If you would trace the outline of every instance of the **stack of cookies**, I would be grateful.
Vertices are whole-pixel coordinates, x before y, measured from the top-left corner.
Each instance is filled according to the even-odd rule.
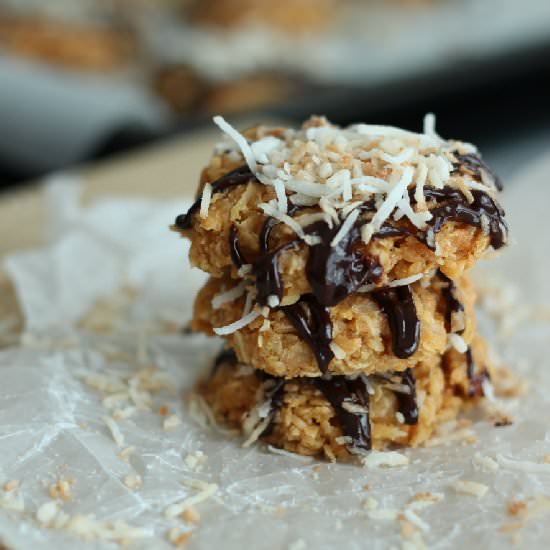
[[[344,460],[352,455],[396,445],[415,446],[426,441],[440,423],[454,418],[463,407],[482,398],[492,377],[483,342],[476,332],[475,292],[466,271],[489,250],[505,246],[508,229],[496,197],[501,184],[470,143],[443,140],[435,131],[433,116],[427,115],[422,134],[391,127],[361,124],[340,128],[317,116],[310,119],[299,129],[257,126],[241,134],[220,117],[213,119],[226,134],[201,176],[198,198],[187,213],[178,217],[173,227],[191,240],[190,261],[212,276],[196,298],[192,329],[225,338],[225,347],[199,389],[217,420],[242,431],[247,445],[260,438],[287,451]]]

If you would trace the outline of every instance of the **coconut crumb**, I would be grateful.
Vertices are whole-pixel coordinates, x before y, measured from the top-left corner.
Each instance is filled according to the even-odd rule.
[[[23,512],[25,508],[23,497],[19,491],[20,483],[18,480],[10,480],[4,484],[3,490],[0,494],[0,507],[7,510]]]
[[[165,513],[166,517],[171,518],[178,516],[185,510],[201,502],[205,501],[214,495],[218,489],[217,484],[211,484],[198,480],[188,480],[183,482],[183,483],[189,487],[199,491],[197,494],[187,498],[180,502],[171,505],[166,508]]]
[[[306,550],[307,548],[307,544],[304,539],[298,539],[288,545],[288,550]]]
[[[13,479],[8,481],[4,484],[3,489],[6,492],[10,492],[15,490],[19,488],[20,484],[20,481],[16,479]]]
[[[124,445],[125,441],[124,437],[118,425],[112,418],[108,417],[102,417],[105,423],[109,429],[113,439],[117,445],[117,446],[121,447]]]
[[[67,501],[72,499],[72,494],[71,492],[74,481],[72,477],[67,478],[58,480],[56,483],[49,486],[49,494],[52,499],[59,499]]]
[[[182,424],[181,420],[177,415],[173,414],[164,419],[163,424],[163,429],[166,431],[172,431],[176,429]]]
[[[480,469],[487,473],[491,473],[496,472],[499,468],[499,463],[491,457],[487,456],[481,455],[481,453],[477,452],[472,459],[472,463],[476,469]]]
[[[550,473],[550,464],[544,463],[538,463],[530,461],[524,460],[515,460],[507,458],[500,454],[497,454],[496,459],[500,466],[503,468],[511,470],[522,471],[528,473]]]
[[[39,524],[44,527],[50,527],[55,517],[58,513],[60,509],[58,505],[55,501],[49,501],[42,504],[38,509],[36,513],[36,518]]]
[[[188,531],[184,532],[175,527],[168,532],[167,537],[170,543],[177,548],[181,548],[185,546],[189,541],[192,535],[192,531]]]
[[[123,482],[125,486],[129,489],[133,491],[139,489],[143,485],[143,481],[140,475],[135,473],[132,473],[127,475],[123,478]]]
[[[370,496],[363,500],[362,506],[365,510],[369,510],[370,511],[375,510],[377,509],[379,505],[377,500]]]
[[[382,452],[373,450],[369,452],[367,456],[363,458],[363,464],[368,467],[399,467],[409,465],[409,460],[406,455],[393,451]]]
[[[181,517],[186,523],[193,524],[198,524],[200,521],[200,515],[194,507],[191,507],[187,508],[182,512]]]
[[[136,450],[135,446],[130,446],[123,449],[119,452],[117,456],[122,460],[127,461],[125,462],[129,461],[130,455],[134,453]]]
[[[528,503],[526,501],[518,500],[508,501],[506,508],[506,511],[509,516],[517,517],[526,515],[528,507]]]
[[[188,454],[184,460],[187,467],[193,471],[199,472],[202,468],[202,466],[207,462],[208,456],[202,451],[198,450]]]
[[[377,509],[369,510],[367,516],[368,514],[369,519],[376,520],[386,520],[390,521],[395,520],[399,517],[399,511],[396,509],[392,509],[389,508],[385,509]]]
[[[453,487],[457,493],[462,494],[474,496],[478,498],[482,498],[487,492],[489,488],[488,486],[477,482],[464,480],[457,480],[453,485]]]

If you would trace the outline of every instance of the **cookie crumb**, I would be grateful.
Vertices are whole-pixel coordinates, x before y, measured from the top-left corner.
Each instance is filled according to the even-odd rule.
[[[517,500],[515,501],[508,501],[506,509],[508,515],[517,517],[518,516],[523,515],[527,512],[528,506],[526,501]]]

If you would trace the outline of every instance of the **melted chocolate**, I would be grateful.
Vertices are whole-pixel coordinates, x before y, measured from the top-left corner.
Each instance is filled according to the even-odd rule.
[[[328,308],[320,305],[313,295],[308,294],[301,297],[299,301],[294,304],[287,306],[281,308],[300,336],[308,345],[315,355],[320,371],[325,374],[328,369],[328,366],[334,355],[330,347],[332,339],[332,325]]]
[[[229,236],[229,244],[230,256],[235,267],[239,269],[247,263],[240,248],[238,230],[235,224],[232,224],[230,229]]]
[[[428,222],[435,233],[439,232],[447,221],[453,221],[460,222],[484,229],[484,218],[486,222],[491,244],[497,250],[506,244],[508,230],[504,217],[504,211],[488,194],[478,190],[472,190],[473,202],[469,203],[464,195],[459,191],[446,187],[441,190],[426,188],[425,195],[427,199],[446,203],[430,210],[432,217]]]
[[[237,358],[234,350],[227,348],[223,348],[216,357],[214,361],[213,370],[215,373],[222,364],[227,363],[234,365],[238,363]]]
[[[339,230],[339,226],[330,227],[322,220],[307,227],[306,232],[320,237],[322,242],[317,245],[310,247],[308,261],[306,267],[306,275],[316,298],[324,306],[334,306],[356,291],[362,285],[367,282],[378,282],[383,274],[383,270],[377,260],[365,254],[360,235],[360,222],[353,226],[347,234],[342,237],[336,246],[331,246],[331,242]]]
[[[420,332],[420,321],[418,317],[411,289],[409,285],[399,287],[382,289],[372,292],[372,296],[388,319],[392,335],[392,348],[395,355],[402,359],[410,357],[418,348]]]
[[[456,172],[464,169],[470,172],[481,180],[482,180],[481,172],[484,171],[494,180],[496,188],[500,191],[502,191],[503,187],[501,179],[498,176],[478,154],[467,154],[461,155],[454,153],[458,162],[453,165]]]
[[[212,194],[213,194],[225,191],[230,188],[248,183],[251,181],[257,181],[255,176],[246,165],[244,165],[226,174],[217,180],[212,185]],[[202,200],[202,196],[199,196],[186,213],[178,216],[175,221],[175,225],[181,230],[186,230],[192,228],[192,219],[194,215],[200,208]]]
[[[457,291],[456,284],[452,280],[439,270],[438,273],[439,278],[443,280],[447,285],[442,291],[444,297],[446,302],[445,321],[447,333],[452,331],[452,317],[453,315],[464,311],[464,306],[457,297]],[[458,334],[462,334],[464,330],[463,328],[462,330],[458,331]]]
[[[405,424],[410,425],[414,425],[418,423],[419,413],[416,392],[416,381],[414,373],[411,368],[408,368],[401,373],[401,383],[410,389],[410,393],[395,392],[395,395],[398,402],[398,410],[402,413],[405,420]]]
[[[335,376],[328,380],[322,379],[316,379],[315,382],[318,388],[331,404],[335,412],[344,435],[351,438],[351,445],[348,446],[353,449],[370,450],[372,445],[369,414],[369,396],[365,384],[361,378],[359,377],[354,380],[349,380],[342,376]],[[343,407],[345,403],[358,406],[362,408],[365,412],[350,412]]]
[[[486,380],[490,380],[489,372],[485,369],[479,373],[475,374],[475,367],[476,367],[471,348],[468,348],[465,354],[466,355],[467,369],[467,375],[469,380],[468,397],[484,397],[483,382]]]

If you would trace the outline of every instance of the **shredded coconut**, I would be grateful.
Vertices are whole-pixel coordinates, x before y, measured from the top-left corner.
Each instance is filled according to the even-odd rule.
[[[511,470],[522,471],[528,473],[550,473],[550,464],[544,463],[536,463],[531,461],[523,460],[515,460],[504,457],[502,454],[497,454],[496,459],[499,465],[503,468]]]
[[[457,480],[453,485],[453,487],[457,493],[475,496],[481,498],[486,494],[489,488],[488,486],[477,482],[464,480]]]
[[[220,116],[215,116],[213,119],[214,123],[229,137],[237,144],[248,166],[253,173],[257,173],[257,166],[256,159],[252,147],[249,145],[247,140],[236,129],[226,122],[224,118]]]
[[[449,333],[448,338],[449,342],[454,349],[460,353],[466,353],[468,349],[468,346],[464,340],[459,334],[455,333]]]
[[[246,281],[241,281],[239,284],[229,290],[216,295],[212,299],[211,304],[214,309],[219,309],[223,305],[227,303],[232,302],[240,297],[244,294],[246,289],[247,283]]]
[[[200,210],[199,214],[201,218],[207,218],[211,199],[212,195],[212,186],[209,182],[204,185],[202,196],[201,199]]]
[[[223,327],[218,327],[213,329],[215,334],[221,336],[231,334],[243,328],[261,316],[261,313],[256,311],[252,311],[240,319],[230,324]]]
[[[124,437],[118,425],[112,418],[108,417],[104,417],[103,419],[105,423],[109,429],[115,443],[120,447],[124,446],[125,441]]]
[[[407,456],[395,451],[384,451],[384,452],[372,450],[363,460],[363,464],[368,467],[397,467],[404,466],[409,464],[409,460]]]
[[[199,480],[185,480],[183,484],[200,492],[178,503],[173,504],[167,507],[165,511],[166,517],[171,518],[177,517],[187,509],[196,505],[212,497],[218,489],[217,484],[204,482]]]

